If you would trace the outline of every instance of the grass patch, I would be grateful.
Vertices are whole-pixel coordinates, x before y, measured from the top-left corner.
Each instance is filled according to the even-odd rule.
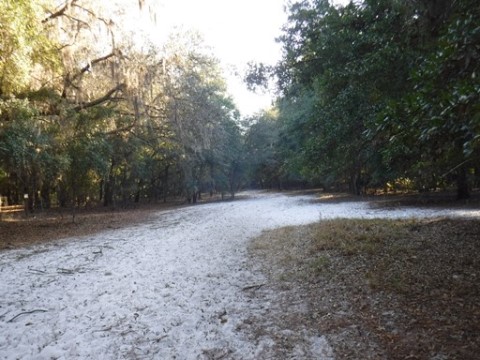
[[[425,220],[343,220],[323,221],[313,225],[280,229],[266,233],[255,242],[251,250],[263,259],[273,279],[280,282],[289,282],[287,288],[303,293],[310,307],[311,317],[304,319],[311,326],[327,334],[339,358],[356,359],[360,358],[419,359],[474,359],[480,349],[480,220],[445,219]],[[255,251],[255,246],[261,246],[261,253]]]
[[[395,241],[405,236],[405,229],[396,222],[392,221],[372,220],[329,220],[318,224],[312,227],[313,243],[313,251],[316,252],[330,249],[339,251],[343,256],[351,256],[361,254],[374,254],[385,249],[385,245],[390,241]]]
[[[329,257],[324,255],[321,255],[309,263],[312,271],[316,274],[321,274],[327,272],[331,263],[331,261]]]

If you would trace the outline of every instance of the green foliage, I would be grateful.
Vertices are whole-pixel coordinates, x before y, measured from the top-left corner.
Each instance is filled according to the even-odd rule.
[[[0,62],[0,95],[17,94],[28,89],[32,84],[32,75],[39,75],[37,66],[41,66],[42,71],[52,70],[60,67],[60,59],[54,40],[48,36],[41,22],[46,1],[20,0],[16,1],[7,0],[0,2],[0,47],[1,51]]]
[[[279,116],[284,140],[280,146],[285,157],[284,163],[289,171],[301,171],[307,179],[319,181],[326,185],[348,186],[351,192],[360,193],[365,186],[379,187],[398,178],[412,178],[419,188],[434,188],[456,181],[458,187],[463,187],[463,195],[467,195],[465,174],[469,167],[478,167],[479,139],[479,93],[478,70],[480,29],[477,21],[480,16],[479,5],[469,0],[458,1],[454,4],[440,3],[433,5],[428,2],[405,2],[394,0],[368,0],[338,8],[331,7],[326,0],[296,2],[291,5],[289,20],[281,40],[284,46],[284,59],[275,69],[283,95],[278,104]]]
[[[467,2],[462,2],[458,8],[453,9],[449,21],[430,44],[430,48],[419,56],[419,64],[411,74],[413,86],[402,98],[390,106],[386,117],[378,124],[381,130],[388,128],[389,142],[384,151],[386,157],[398,163],[402,162],[409,167],[409,171],[403,169],[405,174],[416,179],[420,187],[432,188],[456,178],[460,197],[468,197],[467,183],[461,181],[467,170],[478,166],[479,136],[479,104],[480,84],[478,79],[479,65],[474,59],[480,59],[480,29],[476,20],[480,14],[478,6],[467,6]]]
[[[245,138],[250,167],[250,174],[252,185],[262,188],[270,188],[281,187],[282,176],[281,163],[278,150],[279,144],[279,126],[277,120],[277,115],[275,111],[265,111],[252,119],[253,123],[250,125]]]
[[[15,1],[0,1],[0,169],[1,175],[0,194],[8,194],[10,202],[19,202],[24,191],[31,194],[31,208],[47,206],[56,200],[60,206],[77,206],[97,202],[112,206],[146,198],[155,199],[183,195],[189,197],[194,189],[201,191],[217,190],[234,194],[244,182],[245,160],[242,135],[237,123],[238,113],[228,95],[218,62],[205,48],[198,34],[175,34],[163,50],[153,47],[144,52],[137,50],[124,40],[119,44],[112,40],[110,52],[105,53],[105,36],[114,38],[115,21],[108,22],[100,7],[89,1],[55,8],[55,2],[25,0]],[[88,40],[97,39],[100,46]]]
[[[389,8],[382,2],[365,2],[363,7],[352,5],[338,9],[329,6],[326,2],[318,1],[311,5],[305,2],[292,7],[290,21],[295,23],[287,29],[283,39],[286,52],[285,65],[278,70],[290,72],[290,82],[285,90],[286,97],[282,110],[288,114],[293,112],[284,106],[289,103],[296,107],[299,99],[310,98],[310,114],[293,115],[293,121],[287,119],[287,133],[294,131],[301,136],[298,147],[303,150],[303,168],[326,185],[337,183],[348,183],[351,191],[360,192],[360,183],[371,181],[372,176],[366,172],[376,150],[366,146],[366,131],[389,96],[397,96],[404,86],[402,80],[406,79],[408,61],[403,42],[397,35],[402,30],[405,10],[399,5]],[[292,118],[290,114],[284,118]]]
[[[0,158],[5,171],[13,176],[21,188],[20,193],[25,191],[31,194],[36,194],[43,186],[52,183],[68,165],[69,159],[56,148],[59,140],[59,134],[55,127],[49,126],[47,120],[40,115],[35,107],[26,99],[11,99],[0,102]]]

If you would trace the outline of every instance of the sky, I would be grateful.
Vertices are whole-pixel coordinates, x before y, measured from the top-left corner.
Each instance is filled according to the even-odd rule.
[[[215,56],[219,59],[224,70],[229,92],[243,116],[249,116],[263,109],[270,107],[275,94],[267,93],[254,93],[247,90],[242,78],[249,62],[262,62],[273,66],[281,57],[281,45],[274,40],[281,35],[281,29],[288,19],[285,10],[286,0],[149,0],[144,0],[144,8],[150,7],[156,18],[155,22],[144,19],[140,19],[136,26],[144,29],[154,43],[162,43],[174,29],[197,30],[204,38],[205,44],[211,47]],[[345,3],[349,0],[334,0],[336,4]]]

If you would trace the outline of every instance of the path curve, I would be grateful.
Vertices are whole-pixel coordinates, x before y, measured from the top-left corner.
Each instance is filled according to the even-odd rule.
[[[412,210],[383,211],[370,209],[366,203],[315,204],[309,196],[290,196],[250,192],[244,200],[210,204],[160,212],[149,222],[81,238],[72,238],[46,245],[40,245],[0,253],[0,357],[6,359],[69,359],[73,358],[92,359],[246,359],[267,358],[273,354],[276,340],[267,333],[259,338],[252,338],[247,325],[249,318],[266,315],[275,301],[275,293],[263,300],[253,301],[247,292],[266,281],[258,268],[251,267],[247,252],[248,241],[265,230],[287,225],[300,225],[331,217],[386,217],[412,217]],[[291,351],[292,358],[331,359],[333,354],[324,337],[306,330],[300,334],[301,340]],[[456,215],[450,211],[424,210],[419,216],[435,216]]]

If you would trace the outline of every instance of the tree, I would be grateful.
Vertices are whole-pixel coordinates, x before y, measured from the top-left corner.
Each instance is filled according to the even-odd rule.
[[[291,5],[289,20],[280,39],[284,46],[284,59],[274,68],[283,94],[278,103],[282,137],[288,146],[283,146],[285,168],[328,186],[334,184],[341,187],[347,184],[350,191],[359,194],[367,186],[378,187],[401,178],[408,178],[419,189],[428,189],[456,182],[459,198],[468,197],[469,174],[474,174],[478,165],[478,64],[478,29],[479,5],[472,1],[466,0],[456,2],[436,1],[367,0],[336,8],[330,6],[326,0],[296,2]],[[265,67],[254,66],[249,78],[252,83],[264,79]]]
[[[251,185],[265,189],[277,188],[281,189],[283,180],[281,165],[282,164],[279,152],[280,128],[277,122],[278,115],[274,109],[270,111],[264,111],[254,116],[250,119],[251,123],[245,137],[247,155],[249,160],[250,168]]]
[[[11,183],[5,185],[4,191],[10,195],[10,202],[18,203],[25,192],[29,195],[30,207],[39,206],[50,207],[50,191],[55,180],[68,165],[69,159],[55,146],[60,138],[59,129],[50,125],[47,119],[40,116],[37,110],[27,100],[11,99],[0,102],[0,121],[2,125],[0,129],[0,157],[3,171],[10,174]]]
[[[180,40],[177,34],[166,47],[165,70],[165,94],[168,100],[166,105],[169,123],[177,141],[178,151],[178,159],[184,178],[184,190],[187,200],[195,202],[202,183],[202,179],[206,176],[207,162],[212,166],[218,158],[218,144],[222,135],[226,134],[224,126],[235,113],[232,103],[225,94],[226,88],[224,80],[221,76],[218,62],[202,46],[202,41],[198,34],[184,34]]]
[[[122,15],[116,3],[108,4],[86,0],[44,1],[22,0],[17,2],[5,1],[0,4],[1,33],[0,80],[0,191],[18,202],[25,191],[31,194],[31,207],[45,207],[55,200],[62,206],[79,207],[96,201],[110,207],[146,198],[153,200],[181,195],[194,201],[201,191],[217,189],[223,192],[229,191],[233,196],[244,179],[244,158],[242,134],[237,123],[239,115],[226,91],[218,62],[195,34],[177,34],[162,48],[147,44],[139,47],[121,28]],[[141,0],[139,8],[147,8]]]
[[[480,51],[480,29],[476,21],[480,15],[480,8],[476,2],[462,1],[453,4],[444,4],[435,8],[430,4],[426,4],[424,26],[428,30],[425,41],[428,45],[418,58],[418,64],[412,72],[413,86],[400,100],[391,106],[387,115],[378,126],[389,131],[390,141],[384,152],[390,158],[409,158],[410,168],[407,174],[418,180],[423,187],[430,188],[455,181],[457,189],[457,198],[462,199],[469,197],[469,176],[478,166],[479,136],[480,132],[479,119],[479,93],[480,83],[478,79]]]
[[[371,146],[367,131],[385,102],[401,93],[408,76],[409,52],[405,50],[408,41],[399,36],[404,29],[409,10],[401,1],[366,1],[360,6],[352,3],[346,7],[334,8],[325,1],[295,3],[292,7],[289,22],[282,38],[286,54],[282,64],[277,67],[285,98],[282,109],[288,113],[287,103],[294,105],[297,100],[309,105],[310,112],[289,125],[295,128],[301,127],[301,146],[304,156],[305,167],[325,185],[346,183],[351,192],[359,194],[363,186],[373,181],[371,169],[377,161],[374,155],[377,151]]]

